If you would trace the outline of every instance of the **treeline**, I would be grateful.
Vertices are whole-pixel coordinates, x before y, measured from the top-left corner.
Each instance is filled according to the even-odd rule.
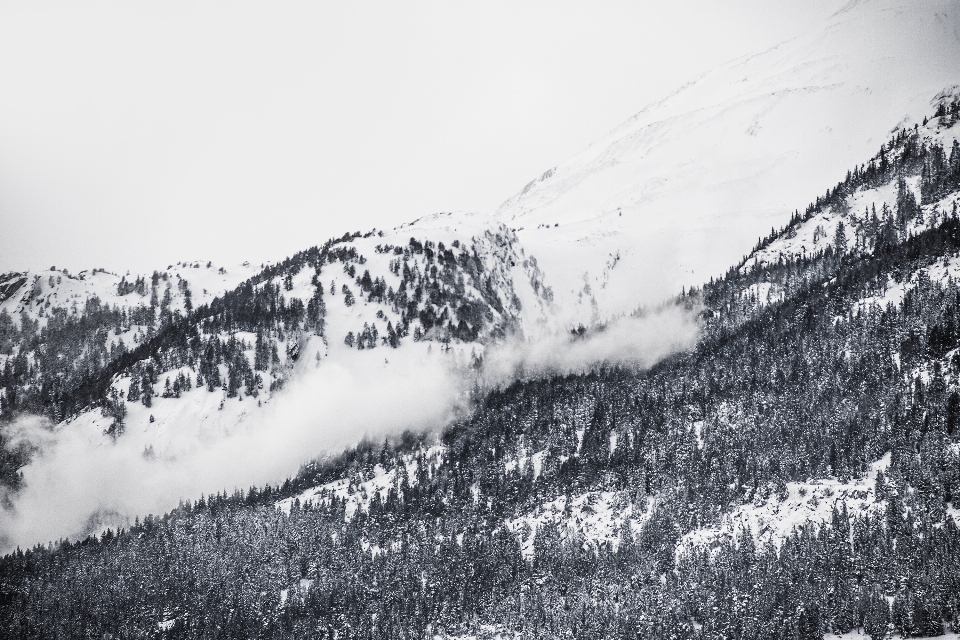
[[[343,341],[350,346],[373,348],[379,344],[398,347],[402,339],[411,334],[410,326],[416,322],[412,335],[414,340],[429,339],[445,342],[452,340],[467,342],[501,338],[516,328],[515,321],[506,311],[507,303],[519,307],[517,300],[501,300],[502,295],[474,246],[470,250],[455,239],[448,248],[442,242],[422,241],[412,238],[406,246],[376,245],[376,253],[398,256],[390,261],[387,269],[401,280],[395,291],[383,277],[372,277],[368,269],[358,276],[356,270],[345,266],[345,274],[354,279],[361,295],[368,301],[388,306],[400,319],[395,325],[388,319],[384,333],[379,333],[374,325],[348,334]],[[355,302],[355,294],[344,283],[340,289],[348,306]]]
[[[868,163],[860,165],[849,171],[843,180],[810,203],[802,214],[795,212],[788,224],[778,231],[772,229],[770,235],[759,240],[752,253],[764,249],[776,239],[788,234],[799,225],[828,208],[833,208],[841,212],[846,210],[848,197],[861,188],[875,188],[907,175],[919,175],[920,204],[932,204],[960,188],[960,144],[955,139],[948,157],[943,147],[939,143],[926,144],[921,138],[918,126],[913,129],[901,129],[888,140]],[[956,100],[940,103],[933,121],[924,118],[923,127],[951,128],[957,123],[960,110],[960,101]],[[901,186],[898,198],[898,210],[903,191]]]

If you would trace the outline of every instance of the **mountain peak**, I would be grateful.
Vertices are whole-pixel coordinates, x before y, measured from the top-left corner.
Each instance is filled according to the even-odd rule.
[[[884,132],[910,125],[930,112],[929,104],[956,92],[956,69],[960,68],[960,13],[954,3],[938,0],[908,3],[892,0],[850,2],[812,31],[771,48],[722,65],[649,106],[575,156],[547,171],[501,205],[496,216],[510,225],[544,269],[546,282],[568,298],[581,292],[585,281],[594,287],[606,283],[609,294],[594,296],[602,315],[624,312],[632,305],[664,297],[718,274],[749,250],[758,237],[784,222],[792,211],[812,199],[824,184],[834,183],[850,166],[876,152]],[[569,241],[579,248],[577,269],[570,269]],[[617,270],[607,268],[613,255],[619,255]]]

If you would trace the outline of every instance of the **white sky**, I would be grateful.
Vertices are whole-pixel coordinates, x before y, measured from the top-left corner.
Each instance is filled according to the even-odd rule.
[[[438,210],[492,211],[530,179],[573,154],[651,102],[724,61],[791,37],[840,6],[840,0],[645,1],[629,2],[440,2],[434,3],[177,1],[151,2],[0,2],[0,270],[49,267],[151,270],[180,260],[209,259],[222,263],[273,261],[347,231],[392,226]]]

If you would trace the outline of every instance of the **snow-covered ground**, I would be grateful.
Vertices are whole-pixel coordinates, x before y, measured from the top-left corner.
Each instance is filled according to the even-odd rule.
[[[813,255],[834,244],[839,224],[844,223],[847,250],[857,250],[857,228],[866,223],[875,211],[879,218],[885,204],[892,211],[896,211],[897,187],[895,180],[875,188],[860,188],[848,198],[845,210],[839,211],[832,207],[828,207],[795,227],[760,250],[753,252],[740,268],[745,272],[755,264],[774,264],[781,260]],[[939,224],[960,205],[960,193],[951,193],[939,201],[922,206],[923,219],[909,222],[904,230],[909,234],[915,234]],[[917,130],[923,144],[939,143],[949,154],[954,140],[960,136],[960,126],[943,124],[937,119],[932,119],[926,125],[918,126]],[[917,201],[920,201],[919,176],[912,176],[905,180],[907,186],[913,193]]]
[[[830,633],[824,634],[824,640],[870,640],[870,636],[860,630],[856,630],[845,634],[838,634]],[[914,635],[914,640],[932,640],[934,637],[937,640],[956,640],[960,639],[960,634],[953,632],[947,632],[941,635],[932,637],[928,636],[919,637]],[[899,634],[894,633],[888,637],[891,640],[898,640],[902,638]]]
[[[876,307],[884,311],[890,304],[895,308],[899,307],[903,302],[907,292],[916,288],[921,279],[930,282],[940,282],[945,284],[949,281],[960,282],[960,256],[947,256],[931,265],[917,270],[910,274],[909,278],[899,282],[892,279],[888,280],[882,293],[867,297],[857,302],[856,311],[864,310]]]
[[[501,626],[487,625],[480,625],[480,631],[476,634],[463,634],[451,635],[441,631],[433,631],[433,640],[514,640],[525,637],[522,632],[516,632],[505,629]]]
[[[522,633],[511,632],[500,627],[484,626],[478,634],[460,635],[450,635],[443,633],[437,633],[433,636],[434,640],[512,640],[523,637]],[[855,630],[845,634],[836,634],[830,633],[824,634],[824,640],[870,640],[870,636],[859,630]],[[960,634],[953,632],[947,632],[942,635],[933,637],[915,637],[915,640],[954,640],[960,640]],[[895,633],[889,636],[889,640],[900,640],[901,636]]]
[[[699,285],[738,262],[773,227],[778,228],[852,168],[875,154],[893,127],[910,126],[932,113],[931,99],[947,87],[956,86],[960,57],[960,10],[951,0],[877,0],[850,3],[808,34],[722,66],[645,109],[576,156],[546,171],[500,207],[497,215],[516,231],[528,254],[536,256],[547,282],[578,321],[612,315],[678,293],[682,286]]]
[[[401,278],[390,270],[390,263],[400,258],[394,252],[377,252],[376,247],[407,247],[412,237],[420,242],[429,240],[437,247],[442,244],[457,255],[464,253],[478,256],[503,308],[503,313],[494,310],[491,325],[501,327],[513,324],[524,332],[532,335],[552,327],[548,293],[543,287],[535,264],[527,259],[515,235],[505,225],[485,215],[458,212],[433,214],[389,230],[382,230],[367,237],[358,237],[337,247],[354,248],[366,261],[356,267],[358,274],[368,269],[372,277],[382,277],[391,288],[398,289]],[[320,277],[324,285],[335,293],[326,298],[328,334],[331,343],[341,342],[348,332],[359,333],[365,323],[377,325],[382,334],[388,320],[396,325],[401,317],[387,305],[366,302],[362,296],[356,295],[356,304],[348,308],[344,304],[343,285],[349,286],[355,295],[359,293],[353,278],[326,267]],[[404,257],[411,270],[415,268],[422,273],[430,268],[425,257],[419,253]],[[482,300],[484,295],[476,288],[481,284],[466,279],[464,298],[472,300]],[[482,351],[482,343],[466,349]]]
[[[721,539],[733,539],[741,535],[751,535],[759,543],[770,543],[778,547],[799,527],[808,526],[820,527],[831,523],[835,508],[839,513],[845,508],[849,517],[883,511],[885,503],[876,499],[875,488],[877,473],[890,465],[890,453],[881,459],[871,464],[869,473],[865,477],[845,482],[833,478],[787,483],[785,496],[772,491],[766,499],[739,506],[723,516],[719,525],[695,530],[684,535],[678,543],[676,551],[679,556],[697,548],[713,548]]]
[[[0,276],[0,285],[4,279],[23,280],[23,285],[4,296],[0,303],[0,308],[15,318],[24,310],[44,327],[50,309],[57,307],[81,313],[87,300],[96,297],[107,307],[129,310],[142,305],[149,306],[151,300],[152,274],[118,274],[95,269],[74,274],[52,267],[49,271],[25,272]],[[259,272],[264,265],[251,265],[247,263],[231,266],[223,266],[204,261],[179,263],[157,271],[160,277],[157,294],[159,303],[168,287],[171,299],[170,310],[185,312],[185,288],[190,290],[191,303],[194,308],[211,301]],[[144,279],[144,295],[133,291],[121,296],[118,287],[122,280],[134,285],[139,277]]]
[[[345,519],[352,520],[358,510],[366,511],[375,495],[379,495],[381,500],[386,499],[392,487],[398,489],[402,483],[398,471],[405,474],[407,483],[411,485],[415,484],[420,463],[431,465],[440,463],[446,449],[441,445],[435,445],[422,452],[421,456],[410,454],[404,455],[403,469],[396,468],[387,470],[380,464],[375,465],[370,476],[362,480],[353,477],[343,478],[311,488],[296,496],[276,502],[276,508],[289,516],[295,502],[301,505],[314,504],[328,504],[332,496],[341,501],[345,501]]]
[[[587,548],[618,550],[624,526],[628,526],[631,532],[638,532],[650,515],[655,503],[653,498],[648,498],[645,503],[636,504],[626,492],[592,491],[569,497],[562,496],[544,503],[528,513],[506,521],[506,527],[520,537],[522,555],[527,559],[533,559],[535,552],[534,543],[538,529],[547,524],[557,527],[563,539],[580,539]]]
[[[516,469],[523,469],[527,464],[531,465],[534,479],[537,479],[540,475],[544,459],[547,454],[546,451],[539,451],[528,456],[524,455],[519,456],[517,460],[510,460],[505,463],[504,467],[508,473]]]

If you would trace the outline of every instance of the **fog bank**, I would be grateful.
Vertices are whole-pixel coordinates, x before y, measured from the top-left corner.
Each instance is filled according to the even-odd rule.
[[[222,430],[203,428],[203,415],[180,414],[165,441],[157,440],[156,428],[130,429],[114,441],[81,420],[54,426],[41,417],[23,416],[5,428],[15,443],[27,441],[39,451],[23,470],[24,487],[10,497],[14,509],[0,512],[0,551],[71,537],[75,538],[110,527],[127,526],[136,517],[167,512],[183,499],[196,500],[200,495],[279,482],[295,474],[305,461],[353,446],[363,438],[383,439],[407,430],[436,432],[466,410],[468,389],[497,387],[519,379],[583,371],[605,364],[647,367],[676,352],[692,347],[699,333],[695,314],[672,305],[642,315],[620,318],[581,334],[559,333],[533,341],[512,340],[486,349],[480,370],[462,364],[456,355],[424,343],[411,343],[399,349],[356,350],[334,345],[323,363],[299,362],[284,388],[259,409],[251,405],[234,426]]]

